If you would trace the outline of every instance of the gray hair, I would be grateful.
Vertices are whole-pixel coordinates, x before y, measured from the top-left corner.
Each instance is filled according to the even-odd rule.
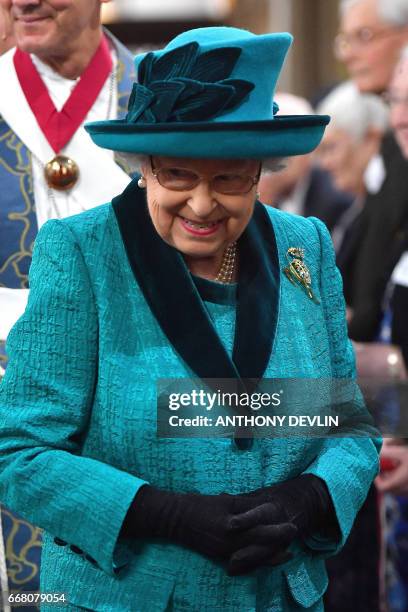
[[[150,164],[148,155],[135,154],[124,152],[120,152],[116,155],[121,166],[129,173],[140,173],[142,165]],[[286,167],[285,158],[281,157],[274,157],[262,160],[262,174],[267,173],[278,172]]]
[[[372,94],[361,94],[353,82],[347,81],[338,86],[328,94],[318,106],[317,111],[320,114],[327,114],[331,116],[331,123],[329,126],[340,129],[345,131],[357,141],[361,141],[370,129],[375,129],[383,133],[387,130],[389,121],[389,112],[387,107],[381,98]]]
[[[149,163],[149,156],[145,155],[119,151],[114,155],[121,166],[128,174],[132,174],[136,173],[140,174],[142,166]]]
[[[290,93],[282,91],[277,91],[274,97],[274,101],[278,104],[279,108],[278,115],[311,115],[315,112],[313,108],[309,101],[302,97],[294,95]]]
[[[378,15],[382,21],[394,27],[402,27],[408,25],[408,0],[376,0]],[[341,17],[352,6],[363,0],[341,0],[339,8]]]

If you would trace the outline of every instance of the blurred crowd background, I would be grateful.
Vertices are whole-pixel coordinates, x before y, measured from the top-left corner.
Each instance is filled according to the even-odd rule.
[[[187,29],[212,25],[228,25],[248,29],[258,34],[273,31],[289,31],[294,35],[296,43],[291,52],[279,85],[280,89],[313,99],[347,74],[332,52],[334,39],[338,26],[338,10],[339,0],[237,0],[138,0],[113,0],[102,8],[102,20],[106,27],[133,52],[146,48],[160,48],[176,35]],[[0,42],[0,47],[3,51],[12,46],[12,38]]]
[[[338,28],[338,0],[224,0],[177,0],[173,1],[153,0],[146,2],[142,0],[115,0],[104,7],[103,18],[108,28],[127,46],[135,51],[141,46],[148,46],[160,47],[177,34],[187,29],[211,25],[226,25],[248,29],[258,34],[274,31],[288,31],[294,35],[296,42],[290,54],[279,84],[279,89],[312,99],[346,76],[345,70],[332,52],[334,38]]]

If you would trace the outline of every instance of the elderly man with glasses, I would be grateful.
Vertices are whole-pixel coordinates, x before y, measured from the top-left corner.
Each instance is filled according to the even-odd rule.
[[[362,93],[381,93],[386,89],[399,56],[400,49],[408,41],[408,2],[404,0],[343,0],[340,5],[341,15],[341,29],[335,40],[335,53],[339,60],[345,63],[351,77]]]

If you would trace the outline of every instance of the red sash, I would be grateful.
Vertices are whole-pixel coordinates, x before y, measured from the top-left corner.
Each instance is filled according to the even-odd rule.
[[[21,86],[27,101],[41,129],[55,153],[59,153],[69,141],[82,123],[98,96],[111,71],[113,66],[107,38],[103,35],[99,46],[87,67],[81,76],[61,111],[57,111],[48,91],[29,54],[17,49],[13,59],[16,72]]]

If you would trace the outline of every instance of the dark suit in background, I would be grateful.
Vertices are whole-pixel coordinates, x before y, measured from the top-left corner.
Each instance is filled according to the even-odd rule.
[[[375,340],[382,317],[382,303],[385,290],[391,274],[403,251],[408,235],[408,161],[404,159],[393,136],[389,133],[384,139],[381,151],[385,166],[386,177],[379,192],[367,196],[363,209],[348,231],[338,256],[338,265],[343,277],[346,301],[353,310],[353,317],[349,324],[349,334],[352,339],[358,341],[371,341]]]
[[[316,166],[312,170],[310,174],[310,183],[305,195],[303,215],[307,217],[314,216],[322,220],[326,225],[331,232],[340,218],[352,204],[354,197],[349,194],[338,190],[334,185],[329,173],[326,171]]]

